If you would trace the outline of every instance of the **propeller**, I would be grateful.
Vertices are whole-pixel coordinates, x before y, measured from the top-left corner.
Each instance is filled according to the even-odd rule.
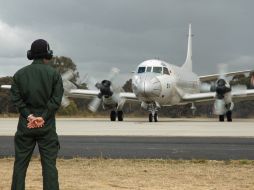
[[[97,80],[93,77],[92,77],[87,74],[84,76],[84,83],[86,83],[88,89],[92,89],[93,90],[97,89],[95,85],[97,82]]]
[[[86,80],[89,82],[88,85],[88,86],[92,86],[90,82],[94,82],[95,85],[92,85],[95,87],[100,91],[97,97],[95,98],[89,103],[88,108],[90,111],[95,112],[97,111],[103,100],[103,106],[106,107],[113,107],[117,106],[118,102],[120,101],[119,97],[119,93],[122,91],[123,91],[121,87],[115,84],[116,76],[118,75],[119,71],[120,70],[116,68],[112,68],[107,78],[109,79],[105,80],[100,81],[102,82],[97,82],[95,83],[96,80],[92,78]]]
[[[216,95],[217,98],[219,99],[223,99],[225,94],[229,92],[231,92],[231,90],[232,90],[230,85],[229,84],[225,79],[221,78],[219,78],[216,83],[215,89]],[[211,90],[213,90],[212,88]]]
[[[67,107],[70,103],[69,99],[65,96],[64,97],[63,95],[61,104],[63,107]]]
[[[227,66],[226,64],[222,64],[218,66],[219,72],[219,77],[214,86],[211,86],[211,91],[215,91],[216,93],[216,98],[214,104],[214,113],[217,115],[224,115],[225,113],[225,111],[232,111],[234,104],[232,101],[232,92],[234,92],[234,94],[245,95],[246,95],[247,86],[245,85],[237,85],[231,86],[227,80],[226,79],[225,73],[227,72]]]
[[[232,101],[232,92],[235,94],[242,95],[242,96],[246,95],[247,86],[245,85],[232,85],[232,87],[226,79],[225,73],[227,73],[227,64],[221,64],[219,65],[218,66],[218,71],[219,75],[217,81],[209,83],[202,83],[201,86],[200,91],[203,92],[214,92],[216,93],[214,105],[214,113],[217,115],[224,115],[227,106],[227,110],[232,110],[234,105]]]
[[[226,74],[227,69],[227,65],[223,64],[219,65],[218,66],[219,75],[218,80],[212,85],[210,90],[213,92],[216,92],[216,95],[214,105],[214,114],[219,115],[224,115],[224,114],[226,110],[225,105],[231,103],[232,101],[232,97],[231,92],[232,90],[230,85],[226,79],[225,72]]]
[[[221,98],[228,90],[229,90],[230,86],[228,82],[227,83],[225,74],[227,69],[227,65],[225,64],[219,64],[217,68],[219,74],[217,80],[218,81],[213,81],[209,83],[205,82],[201,84],[200,91],[203,92],[217,92]]]
[[[62,80],[64,81],[71,80],[75,75],[74,71],[70,69],[68,70],[61,75],[62,76]]]
[[[90,82],[87,82],[88,78],[88,76],[86,75],[82,77],[82,78],[81,80],[79,76],[76,81],[77,82],[71,81],[76,87],[76,88],[81,89],[88,89],[86,88],[90,89],[88,85]]]
[[[67,107],[70,103],[70,100],[68,99],[68,95],[71,89],[76,89],[77,87],[74,83],[70,81],[75,75],[74,71],[70,69],[71,70],[68,70],[60,76],[62,76],[63,85],[64,89],[64,95],[63,95],[61,104],[63,107]]]

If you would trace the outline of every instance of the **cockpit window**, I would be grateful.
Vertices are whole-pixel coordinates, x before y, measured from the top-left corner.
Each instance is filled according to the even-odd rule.
[[[147,67],[146,72],[151,72],[152,68],[153,67]]]
[[[163,67],[163,74],[165,74],[169,75],[169,72],[167,68],[165,67]]]
[[[153,72],[156,73],[162,73],[162,67],[153,67]]]
[[[139,67],[138,69],[138,73],[144,73],[145,72],[145,68],[147,67]]]

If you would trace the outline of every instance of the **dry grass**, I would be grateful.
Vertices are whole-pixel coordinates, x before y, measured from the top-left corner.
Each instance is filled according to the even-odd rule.
[[[127,189],[150,190],[167,190],[171,189],[178,190],[188,189],[203,190],[225,190],[254,189],[254,161],[207,161],[203,160],[193,161],[152,160],[129,160],[117,159],[113,160],[109,159],[85,159],[78,158],[66,160],[60,158],[57,163],[59,172],[60,190],[107,190]],[[42,179],[40,162],[38,158],[34,158],[30,164],[27,175],[26,184],[27,190],[33,190],[42,189]],[[13,163],[13,158],[0,159],[0,190],[9,190],[10,188]]]

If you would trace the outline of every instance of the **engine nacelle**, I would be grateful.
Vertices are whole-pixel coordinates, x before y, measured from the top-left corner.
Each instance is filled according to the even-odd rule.
[[[228,102],[224,99],[216,99],[214,103],[214,114],[217,115],[224,115],[226,112],[231,111],[232,111],[234,107],[234,103],[232,101]]]
[[[102,103],[103,109],[106,109],[104,110],[109,109],[116,108],[117,106],[117,102],[115,102],[113,97],[112,96],[108,97],[103,96],[103,102]]]
[[[215,99],[214,106],[214,114],[217,115],[224,115],[226,111],[225,103],[224,99]]]

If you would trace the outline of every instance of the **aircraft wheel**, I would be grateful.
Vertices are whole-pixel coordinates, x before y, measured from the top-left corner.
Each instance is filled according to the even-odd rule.
[[[157,122],[158,122],[158,114],[156,112],[154,115],[154,121]]]
[[[123,111],[118,111],[117,113],[118,121],[123,121]]]
[[[111,111],[110,117],[111,121],[116,121],[116,112],[115,111]]]
[[[151,112],[149,115],[149,122],[152,122],[153,120],[153,116]]]
[[[224,115],[219,115],[219,120],[220,122],[224,122]]]
[[[232,122],[232,111],[228,111],[226,114],[227,120],[228,122]]]

